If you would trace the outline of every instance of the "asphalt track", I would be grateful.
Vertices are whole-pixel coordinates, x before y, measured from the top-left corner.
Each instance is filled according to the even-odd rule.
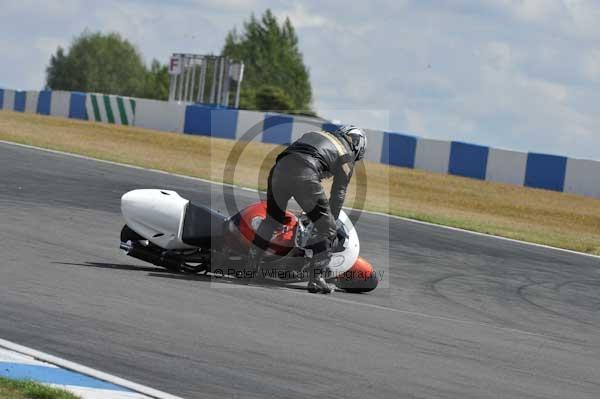
[[[222,187],[198,181],[9,145],[0,143],[0,337],[187,398],[222,397],[351,398],[600,398],[600,263],[597,259],[363,213],[358,225],[363,255],[384,271],[385,287],[368,294],[311,295],[299,289],[211,282],[207,279],[172,275],[127,257],[118,250],[118,235],[122,222],[119,212],[120,194],[133,188],[154,187],[173,189],[194,200],[223,210]],[[240,204],[255,200],[257,193],[236,191]]]

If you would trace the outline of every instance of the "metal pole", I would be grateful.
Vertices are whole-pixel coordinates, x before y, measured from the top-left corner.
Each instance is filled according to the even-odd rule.
[[[194,91],[196,87],[196,57],[194,57],[192,65],[192,71],[191,80],[190,87],[191,85],[189,96],[189,102],[193,102],[194,95]]]
[[[228,59],[225,63],[224,84],[222,100],[222,104],[225,106],[229,106],[229,95],[231,76],[230,77],[231,67],[231,63]]]
[[[197,102],[199,103],[203,103],[204,101],[205,79],[206,79],[207,59],[203,57],[201,60],[201,67],[200,76],[199,89],[197,98]]]
[[[224,61],[225,61],[223,57],[220,57],[219,60],[220,60],[219,67],[219,73],[217,101],[217,105],[221,104],[222,96],[223,81],[224,65]]]
[[[179,102],[181,98],[181,84],[183,69],[182,72],[180,74],[176,76],[175,89],[175,101]]]
[[[241,88],[241,84],[243,77],[244,68],[244,64],[240,62],[239,68],[239,72],[237,82],[236,93],[235,104],[235,108],[239,108],[240,94]]]
[[[174,101],[175,97],[176,79],[176,75],[170,75],[169,80],[170,80],[169,85],[169,101]]]
[[[183,101],[187,102],[188,100],[189,83],[190,73],[189,63],[190,59],[186,56],[184,64],[184,73],[185,79],[184,77],[183,96]]]
[[[216,89],[217,71],[218,62],[217,58],[213,58],[213,76],[211,85],[210,104],[214,104],[215,102],[215,93]]]
[[[179,78],[179,92],[178,101],[180,102],[184,101],[185,78],[185,69],[182,69],[182,73]]]

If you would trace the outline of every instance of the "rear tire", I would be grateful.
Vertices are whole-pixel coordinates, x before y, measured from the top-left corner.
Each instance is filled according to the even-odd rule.
[[[120,238],[122,243],[123,242],[132,241],[132,242],[137,241],[144,240],[146,239],[131,229],[128,225],[124,225],[121,231]]]
[[[121,231],[120,240],[124,243],[131,241],[133,244],[133,249],[127,252],[128,255],[143,261],[163,268],[172,273],[182,273],[182,263],[175,259],[163,259],[161,253],[163,250],[157,246],[151,243],[147,245],[142,245],[136,242],[145,240],[147,239],[134,231],[125,224]]]

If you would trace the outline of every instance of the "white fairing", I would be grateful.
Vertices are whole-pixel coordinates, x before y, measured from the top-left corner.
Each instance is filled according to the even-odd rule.
[[[137,233],[163,249],[184,249],[193,247],[186,244],[181,240],[183,221],[189,201],[179,196],[175,191],[152,189],[142,189],[126,192],[121,199],[121,208],[122,214],[128,226]]]
[[[360,251],[360,245],[358,235],[351,221],[345,212],[341,209],[338,221],[338,227],[341,223],[349,237],[345,240],[343,252],[334,252],[330,261],[329,268],[332,274],[335,275],[341,274],[349,270],[354,264],[358,258]]]
[[[332,275],[336,276],[349,270],[354,264],[358,258],[360,250],[360,245],[357,233],[351,221],[345,212],[342,210],[337,221],[338,230],[342,226],[348,237],[344,243],[344,249],[339,252],[334,252],[328,267]],[[308,241],[312,234],[312,229],[314,228],[314,224],[310,223],[302,232],[297,232],[297,240],[296,244],[302,247],[306,247]]]

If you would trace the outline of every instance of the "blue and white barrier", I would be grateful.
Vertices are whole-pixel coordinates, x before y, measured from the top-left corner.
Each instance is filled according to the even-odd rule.
[[[25,112],[26,100],[26,92],[22,91],[15,91],[14,95],[14,99],[13,110],[17,112]]]
[[[365,160],[401,167],[412,168],[501,183],[521,185],[529,187],[600,197],[600,162],[545,154],[517,152],[462,142],[428,139],[406,134],[367,129],[369,145]],[[220,108],[197,104],[191,105],[145,99],[127,99],[125,113],[128,124],[150,129],[236,140],[243,139],[266,143],[285,144],[292,142],[307,131],[317,129],[332,131],[337,125],[322,120],[301,116]],[[102,117],[102,109],[97,115],[93,108],[92,94],[60,91],[18,91],[0,88],[0,109],[87,120],[111,120]],[[245,135],[252,128],[256,130],[257,135]],[[113,108],[119,109],[118,98]],[[119,123],[124,123],[122,116]]]
[[[563,191],[578,194],[589,196],[600,197],[600,162],[588,160],[568,158],[567,163],[565,181]]]
[[[415,152],[415,168],[438,173],[447,173],[448,169],[451,143],[447,141],[420,138],[417,141]],[[389,147],[383,149],[384,153],[390,151]]]
[[[262,142],[262,132],[264,128],[264,113],[251,111],[239,110],[237,115],[236,136],[235,134],[236,139],[245,139],[248,141]],[[252,135],[251,128],[257,131],[257,135]]]
[[[527,153],[491,148],[490,148],[488,156],[485,180],[509,184],[523,185],[525,177],[525,173],[527,161]]]
[[[164,131],[182,133],[184,128],[186,105],[172,102],[167,102],[148,99],[136,99],[136,107],[135,112],[134,125],[145,128]]]
[[[2,94],[0,95],[2,98],[2,109],[9,110],[14,110],[15,96],[15,91],[13,90],[2,89]]]
[[[64,91],[51,91],[48,101],[50,102],[50,116],[62,117],[69,118],[69,112],[71,93]]]
[[[600,161],[576,159],[553,155],[534,153],[527,153],[493,148],[467,143],[416,138],[416,145],[410,136],[384,132],[385,137],[381,162],[400,166],[409,167],[414,156],[414,168],[501,183],[521,185],[534,188],[573,193],[584,195],[600,197]]]
[[[417,141],[416,137],[407,135],[383,132],[382,152],[380,161],[382,163],[409,168],[415,168],[415,161]],[[381,146],[375,145],[375,149]],[[374,135],[372,132],[370,136]]]

